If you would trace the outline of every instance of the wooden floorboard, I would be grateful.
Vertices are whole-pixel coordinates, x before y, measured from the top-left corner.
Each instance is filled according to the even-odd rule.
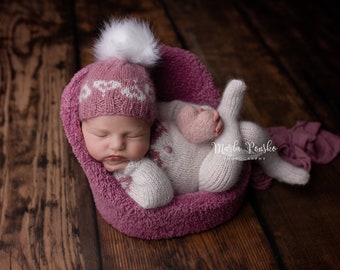
[[[33,0],[29,1],[0,1],[0,269],[228,269],[336,269],[340,264],[338,252],[340,245],[339,227],[340,223],[340,157],[328,165],[313,165],[310,184],[302,189],[274,182],[268,190],[262,191],[249,190],[243,206],[232,220],[210,231],[169,240],[147,241],[126,236],[107,224],[96,211],[85,175],[76,161],[66,140],[59,118],[60,96],[63,88],[77,70],[93,61],[91,48],[104,19],[114,16],[136,16],[150,20],[155,31],[163,43],[188,49],[197,55],[213,75],[219,88],[223,89],[227,81],[233,78],[243,78],[249,87],[242,116],[263,126],[293,126],[297,120],[319,121],[332,132],[340,135],[339,118],[339,51],[338,20],[334,1],[314,1],[305,6],[299,1],[255,1],[133,0],[115,1],[103,0],[95,2],[90,0],[52,1]]]
[[[332,3],[327,4],[320,1],[316,4],[307,6],[298,1],[278,1],[274,3],[263,1],[257,1],[256,5],[251,1],[238,2],[241,12],[252,27],[253,32],[257,35],[274,59],[280,70],[291,83],[296,91],[303,99],[308,109],[308,119],[320,122],[335,133],[339,135],[339,92],[335,90],[339,84],[338,67],[339,52],[336,48],[339,44],[338,30],[335,26],[336,16],[332,9]],[[326,246],[339,247],[338,225],[340,221],[339,200],[339,173],[340,163],[339,158],[326,167],[314,165],[312,171],[311,182],[306,188],[297,189],[276,185],[268,192],[257,192],[255,196],[263,214],[279,248],[284,264],[288,269],[334,269],[340,264],[338,253],[334,249],[310,248]],[[265,203],[269,201],[277,203]]]
[[[238,218],[220,226],[213,230],[199,234],[192,235],[168,240],[148,241],[128,237],[114,230],[108,225],[104,221],[100,220],[102,233],[103,261],[103,269],[279,269],[270,248],[269,244],[262,231],[257,219],[253,214],[253,210],[249,202],[246,202],[238,214]]]
[[[85,269],[98,269],[99,260],[97,247],[95,214],[90,194],[86,188],[87,184],[84,177],[75,161],[65,140],[64,132],[60,122],[59,112],[61,91],[76,69],[73,60],[73,36],[70,11],[68,1],[53,3],[49,1],[5,1],[1,1],[1,90],[0,135],[1,139],[0,210],[0,269]],[[83,222],[87,224],[84,229]]]
[[[303,98],[304,102],[309,108],[309,113],[311,118],[322,122],[324,126],[335,131],[339,128],[339,123],[340,94],[337,90],[339,83],[339,52],[338,48],[340,44],[339,36],[340,32],[336,22],[340,20],[335,12],[334,1],[317,1],[313,4],[305,5],[303,1],[284,0],[282,1],[237,1],[237,7],[246,22],[274,60],[277,67],[293,85],[295,89]]]

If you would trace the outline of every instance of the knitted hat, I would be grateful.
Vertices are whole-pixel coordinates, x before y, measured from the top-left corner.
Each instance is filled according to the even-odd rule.
[[[155,96],[154,87],[146,68],[154,65],[159,58],[159,52],[158,45],[148,25],[144,22],[136,20],[126,19],[124,20],[112,20],[106,25],[101,34],[100,38],[95,45],[95,54],[97,61],[89,66],[88,72],[80,84],[79,103],[79,118],[81,121],[99,116],[110,115],[122,115],[129,116],[141,119],[151,124],[155,118]]]

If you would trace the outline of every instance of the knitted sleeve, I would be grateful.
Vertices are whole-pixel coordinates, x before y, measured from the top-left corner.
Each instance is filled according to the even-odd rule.
[[[173,100],[175,101],[167,102],[161,102],[157,103],[157,111],[159,119],[164,121],[165,120],[176,120],[178,114],[183,107],[188,103],[178,100]]]
[[[168,203],[173,199],[174,193],[171,183],[164,171],[154,163],[151,159],[145,157],[138,161],[130,161],[124,171],[118,172],[114,172],[113,175],[130,197],[143,208],[154,208],[162,206]]]

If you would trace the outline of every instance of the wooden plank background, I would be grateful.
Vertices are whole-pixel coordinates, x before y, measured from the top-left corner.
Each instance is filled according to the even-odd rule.
[[[197,55],[213,75],[219,88],[223,88],[228,79],[243,78],[249,87],[242,116],[263,126],[293,126],[297,120],[318,121],[331,132],[339,135],[339,22],[334,1],[296,1],[290,0],[264,1],[145,0],[141,1],[127,0],[122,1],[106,0],[42,1],[0,0],[0,269],[220,269],[337,269],[340,264],[339,254],[340,242],[339,230],[340,220],[340,158],[326,165],[313,165],[310,184],[302,188],[288,186],[274,182],[270,189],[263,191],[249,190],[243,206],[233,220],[207,232],[168,240],[148,241],[125,236],[106,224],[95,209],[86,178],[76,161],[66,140],[59,117],[60,97],[64,87],[78,69],[92,62],[91,47],[103,20],[113,16],[136,16],[150,20],[156,33],[163,43],[188,49]]]

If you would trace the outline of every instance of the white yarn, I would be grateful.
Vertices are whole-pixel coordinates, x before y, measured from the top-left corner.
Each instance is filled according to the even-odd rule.
[[[146,209],[160,207],[166,205],[172,200],[174,193],[172,185],[165,172],[152,160],[145,157],[138,161],[130,161],[124,171],[117,171],[113,173],[113,175],[133,200],[142,207]],[[130,183],[125,184],[124,178],[129,177],[131,178]]]
[[[97,60],[103,60],[114,57],[125,60],[129,62],[139,64],[145,67],[150,67],[154,65],[160,57],[160,54],[158,46],[158,41],[153,34],[148,23],[144,21],[132,18],[126,18],[124,19],[113,19],[104,25],[99,38],[94,45],[94,54]]]

